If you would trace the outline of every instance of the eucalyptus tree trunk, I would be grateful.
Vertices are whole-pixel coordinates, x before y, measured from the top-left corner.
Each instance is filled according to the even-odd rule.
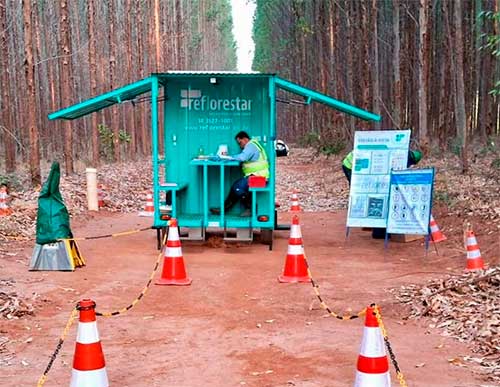
[[[29,132],[30,156],[29,160],[31,181],[34,186],[41,184],[40,160],[39,141],[39,136],[36,117],[37,107],[37,102],[35,94],[35,74],[34,57],[33,53],[34,49],[32,35],[32,7],[31,0],[23,0],[24,39],[25,53],[25,60],[24,64],[27,86],[27,101],[28,105],[27,124]]]
[[[372,86],[373,90],[372,94],[373,102],[372,104],[373,110],[376,114],[380,114],[380,94],[379,77],[379,73],[378,40],[378,13],[377,0],[372,0],[372,43],[373,47],[372,56]],[[374,124],[376,129],[380,129],[380,121]]]
[[[68,4],[68,0],[60,0],[60,7],[61,11],[60,16],[60,56],[61,54],[59,72],[61,99],[63,107],[69,106],[74,102],[74,97],[71,92],[72,88],[72,73],[71,58],[70,56],[72,53],[70,31],[70,26]],[[63,126],[64,128],[64,148],[65,170],[68,175],[74,173],[73,158],[73,138],[72,125],[70,120],[64,120]]]
[[[399,25],[400,15],[399,4],[399,0],[392,0],[393,6],[393,30],[394,48],[393,52],[392,63],[394,75],[394,82],[393,93],[394,107],[393,118],[394,124],[396,128],[401,128],[401,100],[402,96],[401,87],[400,60],[400,30]]]
[[[467,158],[468,154],[468,143],[466,122],[465,103],[464,77],[463,60],[463,47],[462,24],[462,6],[460,0],[453,5],[455,6],[454,19],[456,58],[456,84],[457,102],[456,106],[457,128],[458,134],[461,139],[462,172],[465,173],[468,171],[468,162]]]
[[[428,27],[427,25],[428,21],[427,12],[429,4],[427,0],[420,0],[419,5],[419,33],[418,56],[418,108],[419,138],[421,146],[425,148],[429,145],[427,111],[428,107],[427,98],[427,78],[429,56],[427,44],[426,45],[427,39]]]
[[[94,0],[87,0],[87,13],[88,23],[89,45],[88,55],[90,74],[90,94],[95,97],[98,93],[97,86],[97,74],[96,55],[97,51],[96,32],[96,14]],[[92,150],[92,158],[94,166],[98,166],[100,163],[99,135],[97,113],[92,113],[91,116]]]
[[[3,140],[5,151],[5,168],[7,173],[14,172],[16,168],[15,147],[15,142],[12,121],[11,110],[9,107],[11,97],[9,84],[10,84],[8,65],[8,60],[9,54],[8,50],[7,29],[7,25],[6,0],[0,0],[0,77],[1,99],[1,104],[3,107],[1,110],[0,136]]]

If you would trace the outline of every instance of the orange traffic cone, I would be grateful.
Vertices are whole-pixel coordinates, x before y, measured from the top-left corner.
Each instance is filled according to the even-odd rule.
[[[100,208],[104,207],[104,186],[103,184],[99,184],[97,188],[98,204],[98,208]]]
[[[190,285],[192,281],[186,274],[179,235],[177,220],[172,218],[169,225],[167,241],[164,250],[164,262],[161,277],[156,283],[158,285]]]
[[[372,307],[367,307],[365,324],[361,346],[357,364],[357,369],[354,387],[391,387],[388,358],[386,354],[383,336],[380,330],[378,322]]]
[[[0,189],[0,216],[6,216],[11,215],[13,211],[12,210],[8,205],[8,201],[9,197],[6,186],[1,186]]]
[[[151,191],[147,193],[147,196],[146,203],[144,211],[139,212],[139,216],[143,216],[152,217],[154,216],[154,210],[153,195]]]
[[[301,232],[298,215],[294,215],[292,219],[291,229],[286,260],[283,274],[278,277],[279,282],[285,283],[306,282],[310,282],[311,280],[308,274],[307,265],[305,258]]]
[[[430,226],[431,236],[431,240],[436,243],[443,241],[447,239],[444,235],[440,230],[435,220],[431,213]]]
[[[295,189],[293,193],[292,192],[291,203],[290,211],[293,212],[300,212],[301,210],[301,208],[299,204],[298,199],[297,191]]]
[[[476,238],[474,232],[471,230],[467,230],[467,238],[466,242],[467,256],[467,263],[466,270],[473,270],[484,269],[484,264]]]
[[[95,309],[95,302],[89,299],[84,299],[78,303],[78,308],[80,312],[76,344],[75,349],[70,387],[109,387],[105,365],[105,361],[101,345],[96,322]]]

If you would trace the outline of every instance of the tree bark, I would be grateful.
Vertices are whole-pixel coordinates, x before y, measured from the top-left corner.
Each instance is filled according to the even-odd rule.
[[[132,20],[134,20],[132,14],[132,8],[128,0],[125,4],[124,16],[125,28],[124,44],[126,45],[126,73],[125,79],[127,83],[133,81],[132,60],[133,56],[132,52],[133,52],[132,46],[133,42],[132,33]],[[136,136],[136,124],[135,126],[136,119],[135,108],[127,103],[125,111],[130,118],[124,122],[129,125],[127,130],[129,133],[131,138],[131,142],[128,148],[129,150],[128,155],[130,159],[135,159],[137,150],[136,149],[137,140]]]
[[[155,26],[154,24],[155,38],[155,49],[156,57],[155,68],[155,72],[160,72],[161,50],[160,43],[161,45],[160,36],[160,9],[159,0],[154,0],[154,20]]]
[[[97,86],[97,74],[96,55],[97,51],[96,32],[97,32],[95,23],[96,15],[94,0],[87,0],[88,25],[89,41],[89,48],[88,55],[90,75],[90,94],[95,97],[98,93]],[[98,118],[97,113],[92,113],[91,116],[92,150],[92,159],[94,167],[100,165],[100,152],[99,145],[100,147],[98,124]]]
[[[362,60],[363,66],[360,75],[362,81],[361,85],[362,93],[362,108],[368,109],[370,105],[370,80],[369,73],[365,69],[369,68],[369,35],[364,33],[361,37],[362,45],[363,49],[360,51],[362,56]],[[361,20],[360,24],[361,26],[361,30],[367,31],[369,29],[368,12],[365,3],[361,2]],[[366,121],[363,126],[368,129],[371,124]]]
[[[182,33],[181,27],[182,25],[182,5],[180,0],[175,0],[175,21],[176,19],[175,28],[176,44],[177,50],[177,61],[176,65],[179,70],[182,70],[183,66],[182,65],[182,39],[181,41]]]
[[[61,12],[60,17],[60,35],[60,55],[61,55],[59,71],[60,71],[61,97],[62,103],[64,107],[71,105],[72,101],[72,96],[71,89],[72,79],[71,54],[72,50],[71,45],[70,28],[68,4],[68,0],[60,0],[60,8]],[[64,147],[65,169],[67,175],[74,173],[73,158],[73,135],[71,121],[65,119],[64,124]]]
[[[373,100],[373,105],[372,103],[373,110],[376,114],[380,114],[380,97],[379,74],[379,68],[378,45],[378,13],[377,0],[372,0],[372,43],[373,47],[372,56],[373,71],[372,72],[372,86],[373,90],[372,94]],[[380,120],[374,125],[377,130],[380,130],[381,124]]]
[[[399,0],[393,0],[393,32],[394,46],[392,62],[394,74],[394,89],[393,93],[394,107],[393,120],[396,128],[401,128],[401,100],[402,96],[401,87],[400,60],[400,30],[399,25],[400,15],[399,4]]]
[[[145,69],[144,60],[144,54],[146,46],[143,38],[148,36],[145,32],[143,22],[143,18],[145,14],[144,10],[140,3],[139,3],[137,7],[138,33],[138,63],[139,67],[138,72],[141,78],[143,77]],[[140,109],[138,116],[139,118],[139,122],[138,124],[141,132],[141,136],[142,154],[147,156],[148,152],[148,142],[147,133],[148,129],[146,126],[145,118],[144,118],[146,107],[142,104],[137,108]]]
[[[110,56],[109,57],[110,91],[118,87],[116,79],[117,77],[115,69],[116,65],[116,42],[115,25],[116,13],[115,0],[108,0],[109,18],[109,32],[108,36]],[[121,156],[120,141],[119,137],[120,133],[120,129],[118,113],[118,106],[115,105],[111,107],[112,113],[112,117],[111,124],[113,133],[114,159],[117,163],[121,161]]]
[[[427,79],[429,54],[427,45],[428,21],[427,12],[429,4],[427,0],[420,0],[419,5],[419,33],[418,56],[418,87],[419,135],[420,144],[423,149],[427,148],[429,144],[428,133],[427,110],[427,88],[428,86],[426,82]]]
[[[41,184],[40,159],[39,142],[39,136],[36,118],[37,104],[35,92],[35,76],[34,57],[33,53],[34,49],[32,35],[32,7],[31,0],[23,0],[24,37],[25,45],[25,72],[27,84],[28,119],[27,125],[29,129],[30,157],[30,171],[31,181],[34,186]]]
[[[0,76],[1,98],[2,112],[1,117],[2,121],[0,125],[0,136],[3,140],[5,151],[5,169],[7,173],[11,173],[15,171],[16,167],[16,148],[13,130],[10,105],[10,86],[8,65],[9,49],[8,51],[7,27],[6,0],[0,0],[0,42],[1,46],[0,57]]]
[[[454,4],[455,7],[454,18],[456,53],[456,82],[457,101],[456,112],[458,133],[461,139],[462,172],[465,173],[468,171],[468,162],[467,157],[468,149],[468,143],[466,122],[465,103],[464,77],[463,60],[462,12],[462,6],[460,0]]]
[[[347,64],[346,75],[347,73],[346,82],[346,94],[349,104],[355,104],[354,98],[353,87],[353,31],[353,27],[350,18],[352,14],[351,11],[352,4],[350,4],[349,0],[346,0],[345,4],[345,8],[349,10],[346,18],[347,22],[346,29],[346,52]],[[355,126],[355,119],[352,115],[347,118],[347,139],[350,146],[352,143],[354,138]]]

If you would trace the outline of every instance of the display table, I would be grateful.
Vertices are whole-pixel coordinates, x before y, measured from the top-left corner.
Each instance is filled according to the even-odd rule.
[[[190,165],[202,168],[202,187],[203,209],[203,224],[207,227],[211,226],[208,221],[209,219],[208,196],[208,168],[219,168],[220,172],[220,212],[219,219],[220,225],[224,225],[224,215],[225,185],[225,168],[232,167],[240,167],[240,161],[230,160],[220,160],[216,161],[205,159],[194,159],[190,161]],[[213,215],[209,218],[213,219]]]

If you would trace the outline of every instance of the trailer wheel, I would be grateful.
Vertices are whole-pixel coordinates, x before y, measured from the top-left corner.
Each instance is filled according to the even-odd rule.
[[[261,229],[260,236],[261,243],[265,244],[269,246],[269,250],[272,250],[273,244],[273,230],[271,229]]]

